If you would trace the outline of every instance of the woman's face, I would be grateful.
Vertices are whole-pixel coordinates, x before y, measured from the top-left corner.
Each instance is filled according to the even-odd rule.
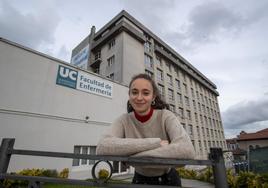
[[[135,111],[137,113],[140,115],[144,115],[148,114],[150,110],[151,104],[155,97],[154,94],[152,84],[148,80],[141,78],[135,79],[132,83],[130,87],[129,94],[129,101],[131,105]]]

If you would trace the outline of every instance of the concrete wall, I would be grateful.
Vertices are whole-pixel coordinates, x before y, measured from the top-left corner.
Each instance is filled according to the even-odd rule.
[[[123,32],[123,41],[124,39],[123,48],[123,67],[122,65],[123,70],[122,71],[123,79],[122,79],[124,84],[128,85],[133,75],[140,73],[144,73],[145,69],[144,62],[144,47],[142,43],[135,39],[125,32]]]
[[[56,84],[56,78],[59,65],[68,66],[70,65],[37,52],[34,52],[2,40],[0,40],[0,141],[3,138],[16,138],[15,144],[15,148],[21,149],[38,150],[65,152],[73,152],[74,145],[96,145],[101,135],[115,118],[126,111],[126,103],[128,96],[128,87],[113,82],[113,99],[88,93],[62,86]],[[36,157],[12,156],[9,171],[14,171],[26,168],[56,168],[61,169],[65,167],[71,167],[73,161],[69,159],[60,159]],[[89,116],[89,122],[85,121],[85,116]],[[78,70],[72,66],[72,69]]]

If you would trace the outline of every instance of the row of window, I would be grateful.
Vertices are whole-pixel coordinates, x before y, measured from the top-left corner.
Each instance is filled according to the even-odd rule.
[[[77,154],[85,154],[96,155],[96,146],[74,146],[74,153]],[[95,160],[79,159],[73,159],[73,163],[72,166],[89,165],[94,164],[95,162]]]
[[[193,107],[197,112],[197,107],[198,105],[199,113],[203,113],[203,115],[207,115],[207,116],[212,118],[216,118],[220,119],[220,113],[215,110],[214,110],[211,108],[202,104],[202,108],[201,109],[201,104],[199,101],[196,105],[196,101],[194,100],[192,100]],[[176,112],[174,104],[175,100],[174,93],[172,89],[168,89],[168,102],[171,103],[171,111]],[[183,100],[182,95],[181,93],[177,93],[177,100],[180,105],[180,106],[184,104],[183,103],[190,108],[190,101],[188,96],[184,96],[184,103]],[[160,84],[158,84],[158,86],[159,92],[162,98],[165,99],[165,95],[164,86]],[[172,110],[173,109],[175,110]]]
[[[196,130],[197,136],[200,137],[202,132],[203,137],[206,138],[206,137],[211,138],[220,139],[224,139],[224,134],[222,130],[218,130],[212,129],[201,127],[201,130],[198,125],[196,128]],[[193,136],[193,125],[189,124],[186,126],[183,122],[182,124],[187,133],[191,136]]]
[[[209,148],[214,147],[218,147],[225,148],[225,142],[223,141],[208,141],[204,140],[204,151],[207,152],[209,151]],[[202,152],[202,147],[203,149],[202,145],[201,140],[198,141],[199,151]],[[192,143],[196,151],[197,151],[196,146],[194,140],[192,140]]]
[[[203,94],[196,91],[196,95],[194,92],[194,90],[192,87],[191,90],[192,98],[196,98],[198,100],[202,99],[201,100],[200,102],[204,103],[204,104],[212,106],[216,109],[218,109],[218,104],[219,103],[215,102],[206,96],[203,96]],[[158,82],[163,83],[164,79],[163,71],[159,69],[157,69],[157,71],[156,78]],[[169,87],[173,87],[173,80],[171,75],[167,74],[166,76],[167,82]],[[181,85],[180,80],[176,79],[175,80],[175,86],[177,90],[181,90]],[[188,90],[187,85],[186,83],[183,83],[183,91],[186,95],[188,94]],[[171,90],[172,92],[172,89],[168,89]]]
[[[77,154],[81,154],[96,155],[96,146],[74,146],[74,153]],[[124,164],[120,162],[116,161],[112,161],[114,162],[111,162],[113,166],[113,173],[122,173],[127,171],[128,167]],[[91,165],[95,164],[95,160],[79,159],[73,159],[73,163],[72,166],[76,166]]]
[[[179,78],[181,73],[183,79],[186,84],[188,79],[192,88],[194,86],[197,91],[199,88],[199,92],[202,93],[204,92],[204,95],[207,95],[214,100],[216,100],[216,96],[211,93],[208,89],[204,87],[200,84],[196,82],[195,82],[189,77],[184,73],[181,71],[180,71],[174,67],[174,71],[175,71],[177,77]],[[156,56],[156,63],[158,68],[156,69],[163,72],[161,69],[162,69],[163,65],[162,61],[160,57]],[[172,64],[168,62],[165,63],[166,67],[166,70],[171,73],[172,71]]]

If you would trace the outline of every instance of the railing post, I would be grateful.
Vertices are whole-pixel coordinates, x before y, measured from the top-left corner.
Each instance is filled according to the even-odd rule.
[[[214,180],[215,186],[217,188],[228,188],[227,176],[226,171],[223,155],[222,149],[220,148],[210,148],[210,153],[209,157],[211,161],[212,159],[213,165],[212,164]]]
[[[10,157],[11,159],[11,154],[8,153],[9,148],[10,149],[13,149],[14,144],[15,140],[14,138],[6,138],[2,139],[2,141],[0,151],[0,173],[6,173],[9,165]]]

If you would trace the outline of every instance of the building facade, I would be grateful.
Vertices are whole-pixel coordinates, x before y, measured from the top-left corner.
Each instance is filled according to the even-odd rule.
[[[226,145],[220,111],[217,97],[219,96],[216,86],[198,70],[157,36],[125,11],[123,10],[108,23],[95,33],[95,27],[93,26],[90,33],[72,52],[72,59],[78,59],[72,64],[88,69],[88,70],[126,85],[130,82],[132,76],[138,73],[144,72],[151,76],[156,82],[162,98],[169,104],[170,110],[174,112],[190,136],[199,159],[206,159],[210,147],[220,147],[226,150]],[[88,54],[83,53],[87,50]]]
[[[88,71],[80,69],[60,60],[41,53],[7,40],[0,38],[0,142],[4,138],[15,138],[15,143],[14,148],[19,149],[74,153],[95,154],[95,149],[98,141],[114,119],[123,113],[126,113],[126,105],[128,97],[128,87]],[[90,170],[94,161],[84,160],[27,156],[12,155],[8,171],[13,172],[28,168],[40,168],[61,170],[64,168],[70,168],[70,178],[76,178],[83,179],[90,178]],[[127,173],[128,169],[122,168],[120,163],[114,163],[115,169],[115,173]]]

